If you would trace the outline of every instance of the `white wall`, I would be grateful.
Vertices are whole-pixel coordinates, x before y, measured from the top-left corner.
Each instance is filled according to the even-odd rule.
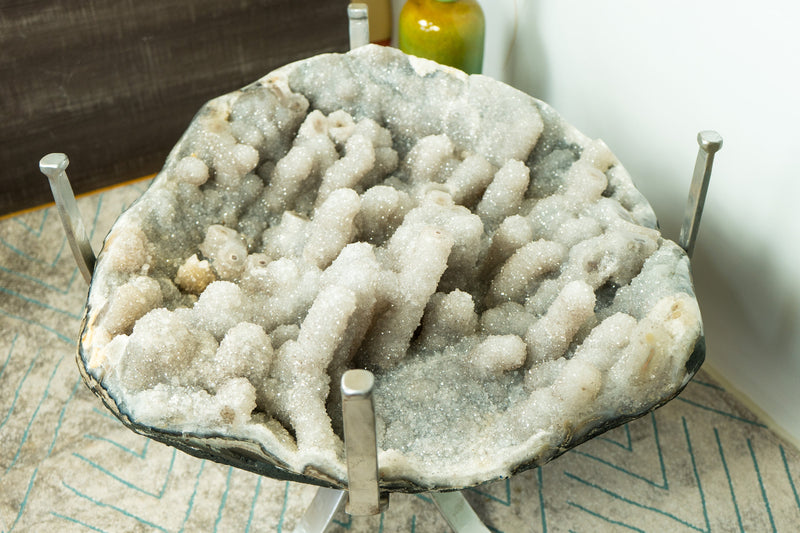
[[[550,103],[586,135],[603,138],[621,160],[655,208],[667,237],[677,238],[697,149],[695,135],[701,129],[715,129],[725,138],[716,161],[693,263],[697,291],[704,317],[708,347],[707,362],[794,437],[800,440],[800,160],[800,34],[796,30],[800,4],[786,1],[749,2],[714,0],[659,2],[640,0],[516,0],[519,27],[510,62],[500,73],[504,80]],[[486,73],[498,68],[488,54]]]
[[[484,72],[547,101],[585,134],[604,139],[621,160],[657,212],[665,235],[677,239],[697,150],[696,135],[699,130],[715,129],[724,137],[724,148],[718,153],[693,262],[696,287],[704,317],[708,347],[707,363],[749,398],[796,440],[800,440],[800,158],[800,32],[796,32],[800,3],[786,1],[694,0],[659,2],[644,0],[481,0],[487,19],[487,43]]]

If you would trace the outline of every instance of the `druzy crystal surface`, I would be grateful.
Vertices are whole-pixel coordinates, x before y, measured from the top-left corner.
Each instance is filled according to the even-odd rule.
[[[472,76],[386,48],[368,46],[343,55],[322,55],[285,66],[247,87],[209,102],[196,116],[150,188],[122,215],[108,235],[92,281],[79,356],[87,380],[116,414],[134,429],[197,454],[273,475],[337,486],[346,485],[338,382],[348,368],[367,368],[375,373],[380,475],[383,488],[406,490],[466,487],[541,464],[592,435],[647,412],[677,394],[702,361],[702,325],[685,253],[659,233],[653,211],[607,146],[578,132],[547,105],[488,77]]]

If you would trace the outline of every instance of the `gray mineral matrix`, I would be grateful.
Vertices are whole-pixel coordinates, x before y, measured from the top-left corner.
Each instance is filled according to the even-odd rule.
[[[377,375],[376,398],[381,484],[385,489],[412,491],[470,486],[539,465],[592,436],[641,415],[671,399],[684,387],[704,359],[702,327],[686,254],[659,233],[653,211],[607,146],[578,132],[547,105],[488,77],[472,76],[388,48],[369,46],[344,54],[321,55],[287,65],[247,87],[209,102],[196,116],[148,191],[119,218],[105,241],[90,290],[80,348],[80,366],[87,381],[114,413],[133,429],[192,453],[275,477],[346,487],[338,382],[347,368],[369,368]]]

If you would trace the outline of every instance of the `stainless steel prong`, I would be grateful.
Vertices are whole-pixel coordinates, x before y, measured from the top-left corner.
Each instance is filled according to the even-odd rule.
[[[88,235],[79,211],[75,197],[65,170],[69,163],[68,157],[61,153],[52,153],[43,157],[39,163],[40,171],[48,178],[53,196],[72,252],[81,273],[88,284],[90,284],[96,260]]]
[[[368,8],[366,4],[362,3],[352,3],[348,5],[348,10],[350,46],[350,50],[369,44],[370,40],[369,29]]]
[[[489,530],[483,523],[459,490],[452,492],[430,492],[429,494],[452,530],[457,533],[489,533]]]
[[[294,529],[294,533],[324,533],[341,505],[345,495],[345,491],[322,487],[317,490],[317,491],[311,503],[300,521]]]
[[[699,148],[683,222],[680,233],[678,243],[686,252],[690,259],[693,254],[694,248],[698,233],[700,221],[710,180],[715,153],[721,149],[723,142],[722,138],[716,131],[706,130],[698,133],[697,139]]]
[[[367,370],[353,369],[344,373],[341,380],[342,404],[345,448],[348,474],[348,497],[346,512],[351,515],[366,516],[382,513],[388,504],[388,495],[382,495],[379,489],[378,478],[376,427],[372,392],[374,385],[374,375]]]

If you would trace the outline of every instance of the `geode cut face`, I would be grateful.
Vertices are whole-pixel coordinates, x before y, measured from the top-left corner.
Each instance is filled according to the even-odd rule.
[[[685,253],[659,233],[652,210],[608,147],[577,132],[545,104],[488,77],[472,76],[385,48],[368,46],[343,55],[321,55],[283,67],[248,87],[209,102],[196,116],[150,188],[114,225],[101,252],[90,291],[78,357],[85,379],[111,410],[134,430],[196,454],[274,477],[346,487],[338,380],[348,368],[368,368],[375,373],[380,476],[383,489],[412,491],[470,486],[539,465],[590,437],[651,410],[679,393],[703,360],[702,325]]]

